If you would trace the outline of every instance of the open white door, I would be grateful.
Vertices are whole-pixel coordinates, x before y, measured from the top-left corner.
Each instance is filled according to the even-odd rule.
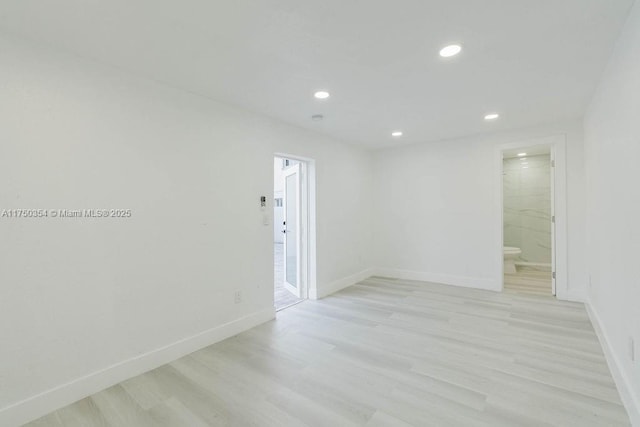
[[[285,170],[284,175],[284,234],[284,272],[285,270],[284,284],[285,288],[298,297],[302,298],[301,287],[301,275],[300,270],[301,264],[300,259],[301,239],[300,226],[301,222],[300,165],[299,163]]]

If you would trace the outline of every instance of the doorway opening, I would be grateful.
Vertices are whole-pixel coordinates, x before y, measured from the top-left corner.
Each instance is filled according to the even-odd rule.
[[[311,238],[315,230],[312,204],[313,196],[310,183],[313,171],[312,162],[288,156],[274,156],[274,227],[273,231],[274,239],[274,305],[277,311],[290,307],[303,301],[308,298],[310,290],[315,283],[311,279],[311,268],[313,264]]]
[[[503,289],[508,292],[512,292],[539,295],[556,295],[555,272],[555,213],[554,209],[555,169],[554,149],[552,145],[541,144],[533,146],[502,150],[503,266]]]

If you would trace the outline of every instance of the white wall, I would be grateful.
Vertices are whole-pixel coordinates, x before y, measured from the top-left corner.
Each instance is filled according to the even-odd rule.
[[[582,127],[580,122],[575,122],[468,138],[412,145],[377,151],[374,158],[375,176],[375,262],[380,274],[489,289],[499,290],[503,267],[496,263],[496,238],[500,239],[500,185],[496,183],[498,146],[510,143],[530,141],[558,134],[566,134],[567,143],[568,279],[568,298],[581,300],[586,281],[583,253],[584,241],[584,181]]]
[[[640,181],[640,38],[640,4],[636,2],[618,41],[605,73],[593,99],[585,119],[587,209],[588,271],[591,277],[589,296],[591,307],[606,339],[605,346],[614,360],[614,374],[618,374],[617,380],[634,424],[640,426]],[[636,362],[630,360],[629,337],[635,337]]]
[[[0,208],[120,208],[133,210],[131,219],[1,219],[0,316],[0,425],[14,424],[39,415],[117,381],[273,316],[273,228],[262,224],[259,196],[273,200],[273,153],[288,153],[315,159],[317,178],[317,283],[319,295],[362,275],[371,265],[371,163],[369,154],[325,137],[142,79],[135,78],[103,66],[6,37],[0,39]],[[244,301],[235,306],[233,291],[242,290]]]

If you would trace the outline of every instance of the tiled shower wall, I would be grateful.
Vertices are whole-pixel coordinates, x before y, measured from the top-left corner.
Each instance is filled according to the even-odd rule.
[[[503,178],[504,192],[504,246],[520,247],[522,251],[520,261],[547,265],[551,265],[551,200],[550,155],[539,155],[527,157],[527,167],[523,166],[523,162],[520,158],[504,159],[504,174]]]

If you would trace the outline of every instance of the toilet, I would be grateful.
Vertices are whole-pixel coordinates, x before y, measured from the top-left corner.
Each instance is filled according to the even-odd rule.
[[[504,257],[504,274],[516,274],[516,269],[515,262],[516,260],[522,252],[520,248],[514,247],[503,247]]]

